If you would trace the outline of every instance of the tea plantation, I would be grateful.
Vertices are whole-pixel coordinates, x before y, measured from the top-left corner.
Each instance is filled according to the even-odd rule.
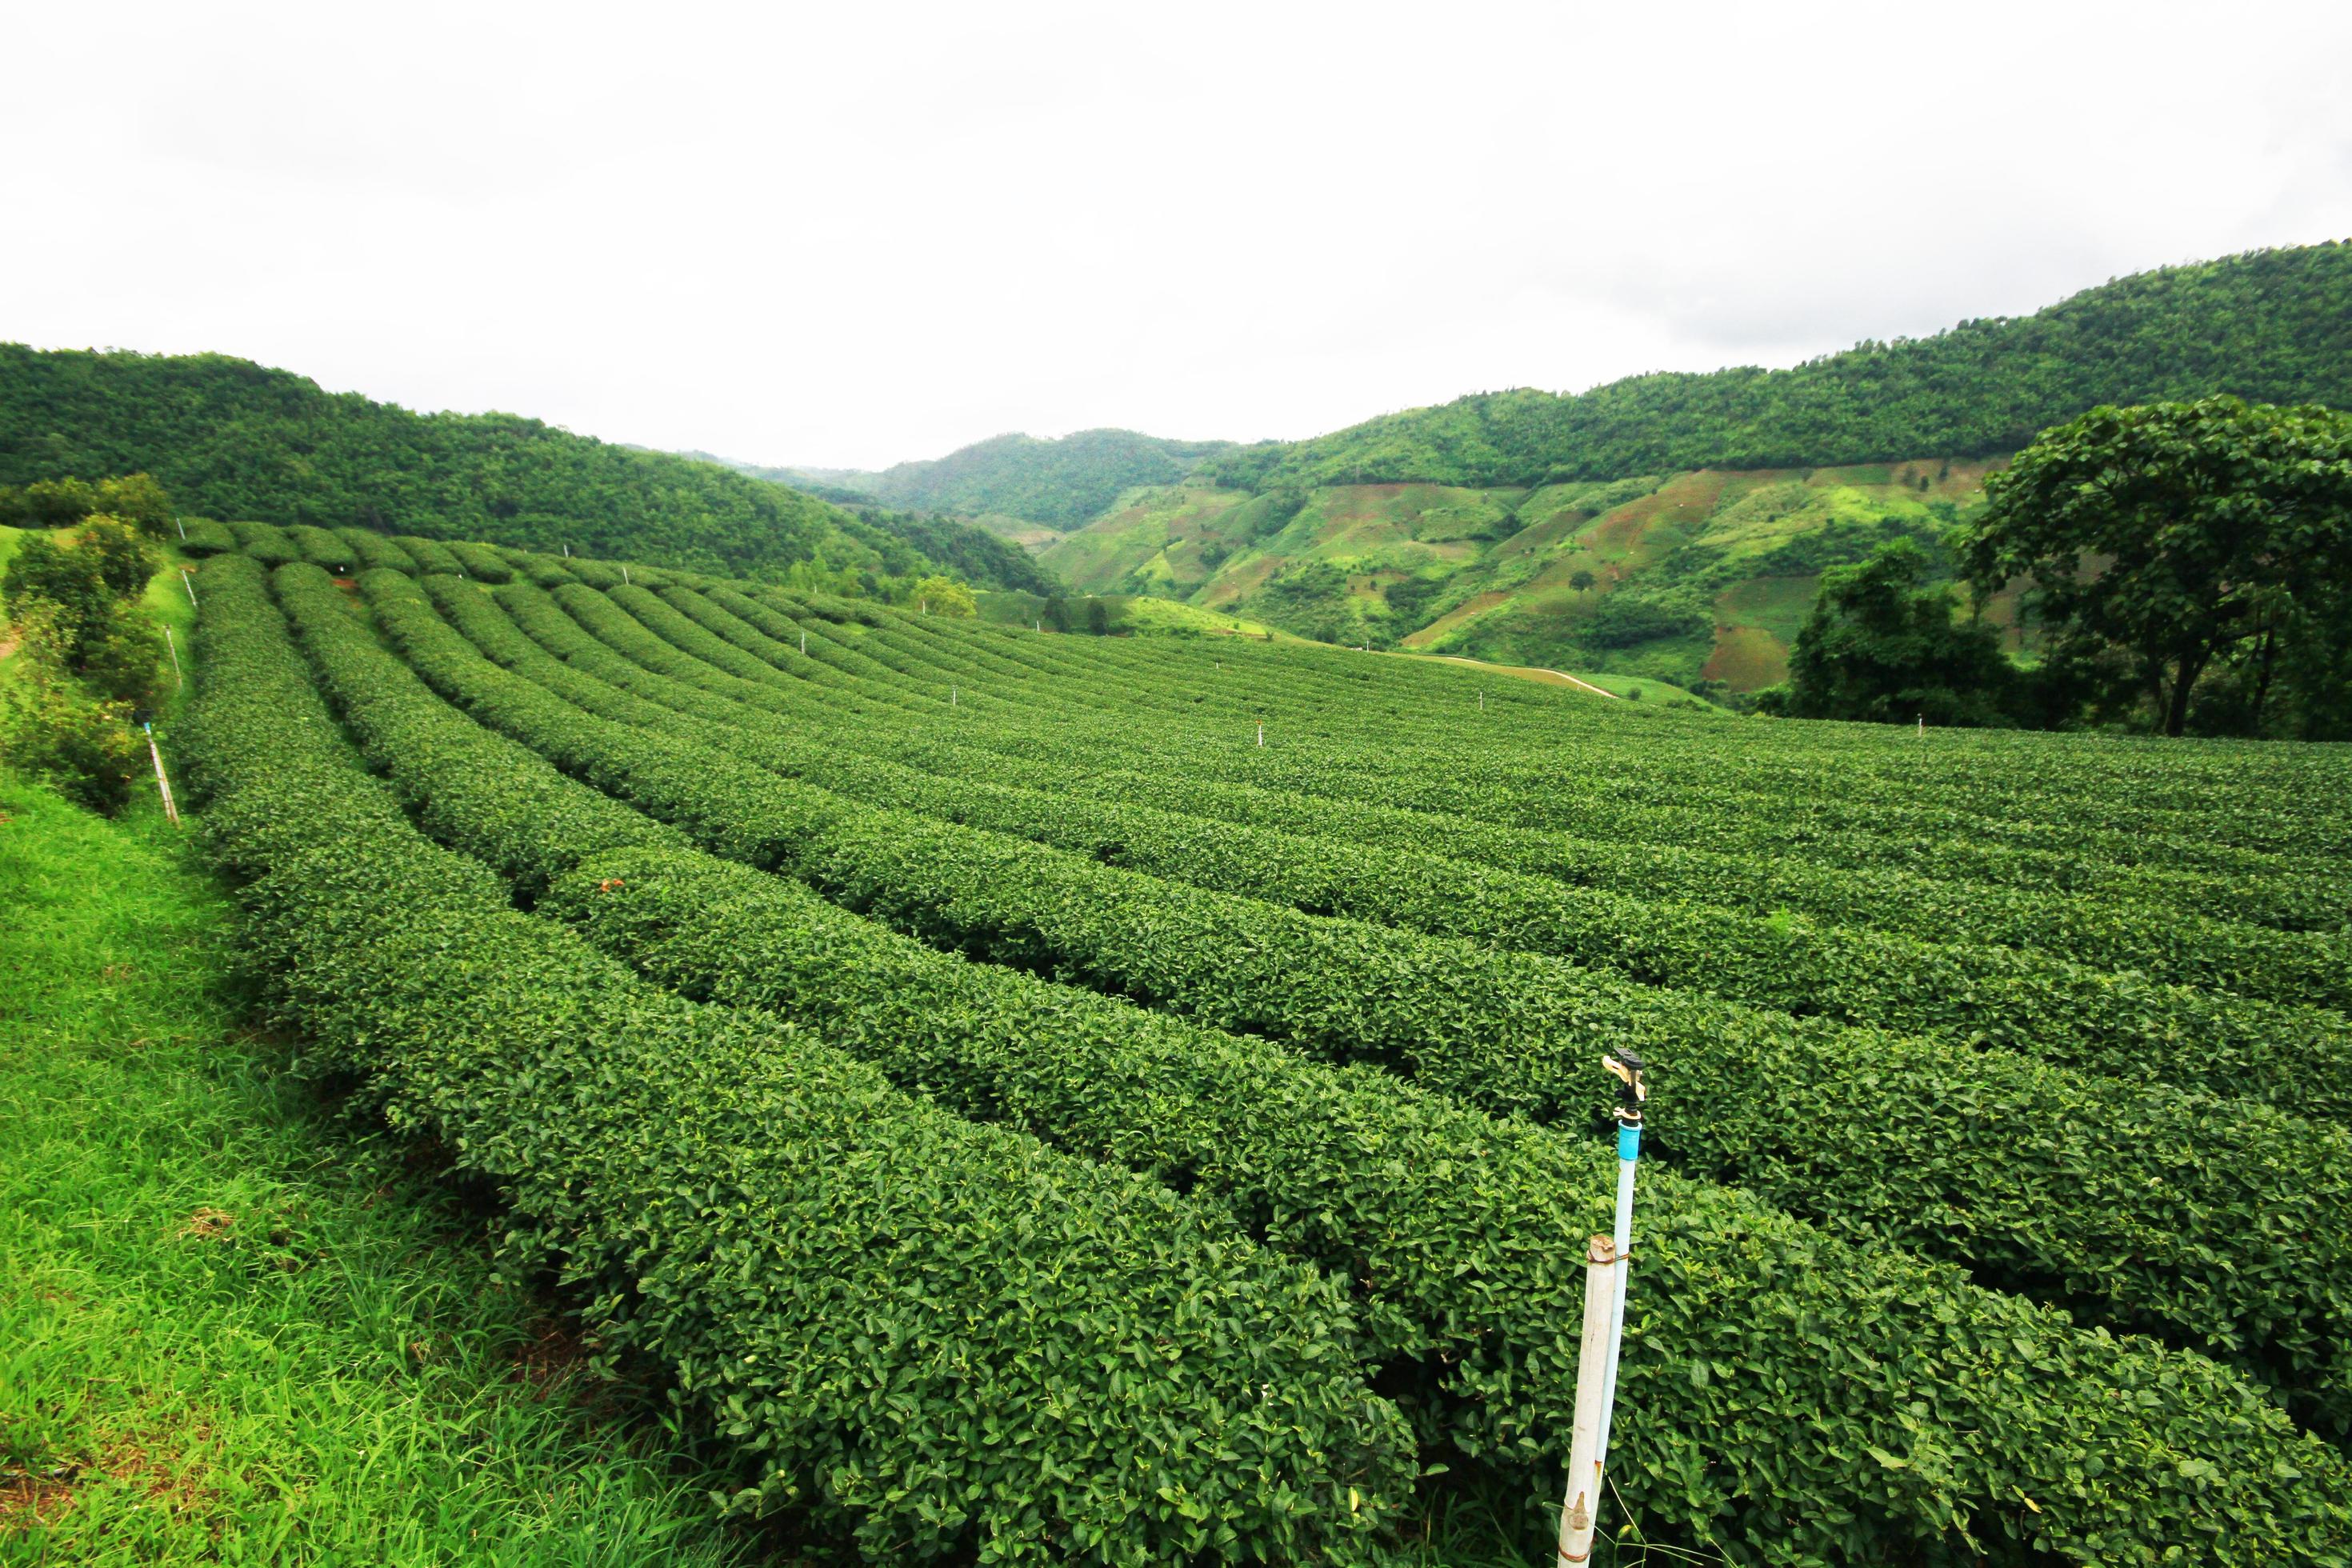
[[[899,1561],[1362,1562],[1413,1551],[1443,1502],[1480,1499],[1503,1537],[1541,1552],[1570,1441],[1583,1237],[1609,1226],[1606,1046],[1633,1046],[1655,1066],[1612,1477],[1636,1543],[1745,1564],[2352,1562],[2352,754],[2319,747],[1780,723],[1654,710],[1454,665],[1241,637],[1101,638],[980,625],[654,569],[360,532],[243,523],[197,536],[195,696],[172,742],[280,1023],[503,1209],[509,1253],[558,1282],[613,1355],[671,1388],[684,1427],[721,1457],[735,1509]]]

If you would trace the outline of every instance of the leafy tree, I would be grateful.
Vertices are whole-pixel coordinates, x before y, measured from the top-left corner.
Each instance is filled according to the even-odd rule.
[[[150,475],[141,472],[101,480],[98,487],[98,506],[104,513],[131,524],[141,534],[152,538],[167,538],[173,531],[174,512],[164,488]]]
[[[107,579],[106,563],[99,552],[77,548],[47,535],[36,535],[23,540],[0,581],[0,597],[12,621],[27,626],[34,607],[44,605],[53,609],[55,625],[51,634],[68,656],[79,647],[84,628],[101,619],[115,597]]]
[[[165,647],[160,625],[127,604],[111,605],[100,622],[83,630],[76,669],[85,685],[103,700],[144,705],[156,695],[164,667]]]
[[[0,585],[0,597],[30,652],[63,671],[79,674],[107,697],[136,700],[151,693],[163,652],[159,630],[132,608],[157,564],[156,558],[131,527],[100,516],[86,525],[77,542],[61,542],[52,535],[36,535],[22,542]]]
[[[1653,596],[1620,592],[1603,598],[1587,619],[1574,628],[1576,641],[1591,648],[1619,648],[1666,638],[1703,636],[1713,630],[1713,619],[1696,603],[1671,595]]]
[[[2279,407],[2218,396],[2197,402],[2096,408],[2041,436],[2006,472],[1988,479],[1989,502],[1962,547],[1967,573],[1980,595],[2030,579],[2029,610],[2050,633],[2050,664],[2078,678],[2108,715],[2145,707],[2168,736],[2189,729],[2194,695],[2210,671],[2251,682],[2253,729],[2285,662],[2326,662],[2352,579],[2352,417],[2317,406]],[[2298,668],[2289,682],[2307,684],[2308,668]]]
[[[26,486],[21,492],[21,507],[26,525],[34,527],[58,528],[72,526],[97,510],[100,501],[96,489],[76,479],[65,478],[52,480],[37,480]]]
[[[977,610],[976,598],[970,587],[944,575],[931,575],[920,579],[914,584],[912,591],[917,601],[926,613],[958,617],[974,616]]]
[[[100,575],[108,592],[119,601],[137,598],[161,565],[161,560],[145,542],[139,529],[113,516],[101,513],[88,518],[73,548],[94,556]]]
[[[1765,710],[1794,717],[1898,722],[1922,718],[1941,725],[1979,725],[1998,722],[2012,674],[1994,627],[1973,617],[1956,621],[1953,597],[1945,584],[1933,581],[1931,558],[1916,542],[1904,537],[1883,544],[1867,562],[1826,572],[1814,608],[1790,649],[1790,682],[1761,703]]]
[[[1417,626],[1425,619],[1427,607],[1445,592],[1448,583],[1445,577],[1416,575],[1386,585],[1382,595],[1391,614],[1399,622],[1410,626]]]
[[[128,701],[94,700],[64,665],[58,652],[66,638],[57,605],[36,600],[11,611],[22,640],[18,675],[0,702],[0,762],[89,807],[111,815],[126,805],[145,763],[144,749],[130,722],[131,707]]]
[[[1568,584],[1574,592],[1587,592],[1596,585],[1598,580],[1593,573],[1587,569],[1580,568],[1571,574]]]

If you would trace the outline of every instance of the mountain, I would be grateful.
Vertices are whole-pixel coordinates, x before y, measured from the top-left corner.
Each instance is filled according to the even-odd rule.
[[[1981,501],[1982,477],[2002,459],[1927,459],[1904,463],[1773,470],[1707,470],[1537,487],[1462,487],[1412,483],[1330,486],[1256,495],[1198,481],[1130,493],[1115,510],[1045,551],[1041,559],[1078,592],[1152,594],[1337,643],[1424,651],[1748,690],[1784,678],[1789,646],[1811,606],[1823,569],[1866,557],[1881,541],[1903,535],[1931,545]]]
[[[902,539],[950,571],[984,587],[1049,596],[1061,593],[1062,585],[1023,548],[1029,542],[977,521],[877,506],[872,496],[837,481],[864,476],[859,470],[767,468],[697,450],[677,455],[789,487],[846,510],[860,522]],[[1053,530],[1039,530],[1045,539],[1060,537]]]
[[[0,343],[0,485],[68,475],[87,478],[142,470],[155,474],[184,511],[229,519],[344,524],[662,563],[712,573],[770,577],[801,563],[897,575],[951,568],[988,587],[1031,588],[1035,568],[992,535],[935,519],[902,530],[782,486],[702,462],[604,443],[511,414],[420,414],[352,394],[328,394],[306,377],[226,356],[41,351]]]
[[[1021,533],[1000,520],[1015,520],[1057,532],[1077,528],[1109,507],[1129,489],[1179,482],[1206,459],[1233,449],[1233,442],[1181,442],[1116,429],[1095,429],[1047,440],[1019,434],[1003,435],[963,447],[941,458],[901,463],[880,472],[826,469],[753,470],[789,482],[809,482],[862,493],[890,505],[980,519],[1008,533]]]
[[[2231,393],[2253,401],[2352,405],[2352,241],[2253,253],[2116,279],[2027,317],[1972,321],[1927,339],[1867,343],[1786,370],[1739,369],[1636,376],[1571,396],[1526,389],[1464,397],[1444,405],[1393,414],[1302,443],[1262,443],[1210,458],[1202,470],[1219,483],[1255,490],[1338,484],[1416,482],[1490,487],[1601,479],[1710,468],[1749,469],[1900,461],[1926,455],[1983,456],[2017,450],[2039,430],[2095,405]]]
[[[1867,344],[1791,370],[1643,376],[1569,398],[1530,390],[1483,395],[1389,416],[1308,441],[1234,448],[1209,458],[1183,483],[1130,491],[1085,527],[1046,545],[1039,558],[1079,592],[1150,593],[1328,639],[1750,689],[1778,680],[1825,567],[1864,558],[1883,539],[1907,536],[1933,546],[1982,500],[1982,478],[2040,430],[2097,404],[2231,393],[2263,401],[2352,404],[2352,243],[2262,252],[2119,279],[2023,319],[1970,322],[1928,340]],[[1990,612],[2006,623],[2015,606],[1997,598]]]

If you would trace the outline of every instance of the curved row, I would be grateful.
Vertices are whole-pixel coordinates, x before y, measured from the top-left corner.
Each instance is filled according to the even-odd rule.
[[[481,867],[428,845],[343,747],[251,573],[224,575],[204,605],[205,673],[192,754],[215,855],[242,876],[250,931],[282,1011],[341,1067],[368,1075],[397,1126],[435,1132],[461,1167],[502,1188],[517,1262],[560,1270],[614,1351],[648,1359],[744,1460],[750,1484],[738,1506],[798,1508],[876,1554],[1101,1562],[1355,1558],[1396,1520],[1417,1468],[1396,1411],[1361,1387],[1348,1307],[1313,1271],[1230,1239],[1162,1189],[941,1113],[856,1061],[771,1019],[695,1005],[647,986],[555,924],[515,913]],[[314,568],[284,568],[323,643],[365,631]],[[435,763],[464,768],[463,748],[446,748]]]
[[[370,580],[386,631],[442,694],[573,773],[677,826],[716,853],[803,878],[835,900],[931,942],[1167,1007],[1213,1026],[1287,1038],[1326,1055],[1391,1065],[1489,1110],[1574,1120],[1598,1114],[1605,1094],[1575,1043],[1633,1044],[1663,1066],[1652,1140],[1665,1155],[1861,1237],[1886,1237],[2126,1325],[2185,1337],[2284,1387],[2308,1415],[2335,1428],[2352,1424],[2352,1373],[2343,1332],[2352,1322],[2352,1252],[2334,1228],[2302,1229],[2302,1215],[2340,1211],[2352,1192],[2352,1135],[2239,1103],[2068,1074],[2023,1058],[1685,1002],[1592,979],[1564,966],[1210,894],[900,810],[870,807],[773,775],[712,744],[710,730],[538,654],[482,597],[450,584],[436,596],[487,653],[530,679],[520,681],[488,664],[397,579]],[[1835,1142],[1810,1144],[1792,1133],[1832,1102],[1845,1120]],[[2224,1255],[2215,1233],[2236,1225],[2265,1238],[2257,1259]],[[2255,1163],[2210,1138],[2216,1121],[2235,1121],[2266,1153]],[[2011,1125],[2065,1127],[2065,1138],[2021,1146]],[[760,737],[738,733],[732,751],[760,758]]]
[[[1528,1126],[1486,1121],[1370,1073],[1318,1067],[1281,1051],[923,951],[778,883],[680,851],[647,848],[584,863],[558,879],[541,907],[579,918],[690,989],[787,1006],[967,1113],[1003,1118],[1184,1183],[1267,1237],[1357,1278],[1389,1355],[1405,1355],[1421,1419],[1475,1453],[1558,1458],[1573,1369],[1559,1251],[1603,1213],[1602,1152]],[[2063,1317],[1968,1289],[1895,1257],[1868,1258],[1805,1232],[1737,1194],[1664,1177],[1645,1211],[1643,1333],[1678,1359],[1629,1373],[1652,1420],[1628,1419],[1629,1468],[1651,1478],[1638,1505],[1758,1561],[1799,1542],[1858,1561],[1972,1551],[1951,1532],[1956,1516],[2003,1558],[2021,1545],[2084,1562],[2131,1550],[2185,1478],[2170,1457],[2119,1483],[2121,1455],[2245,1440],[2251,1417],[2308,1484],[2339,1468],[2327,1449],[2291,1439],[2258,1400],[2231,1402],[2200,1361],[2063,1328]],[[548,802],[574,795],[523,752],[457,768],[433,732],[466,721],[394,695],[380,653],[351,635],[346,699],[401,714],[379,737],[383,757],[419,792]],[[661,774],[681,795],[713,759],[649,742],[615,747],[607,773]],[[425,605],[373,581],[393,635],[413,643],[425,634]],[[2239,1436],[2177,1430],[2147,1443],[2175,1412],[2196,1426],[2221,1417]],[[2193,1400],[2151,1399],[2150,1374],[2197,1382]],[[2296,1505],[2332,1517],[2333,1479]],[[2087,1441],[2106,1479],[2075,1481]],[[693,953],[740,955],[740,965],[697,969]],[[541,851],[485,845],[525,866]],[[1792,1499],[1792,1471],[1821,1500]]]

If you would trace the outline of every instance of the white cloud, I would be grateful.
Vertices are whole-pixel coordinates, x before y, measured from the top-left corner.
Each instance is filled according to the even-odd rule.
[[[0,108],[8,188],[0,242],[0,336],[42,344],[236,353],[415,407],[511,408],[602,437],[781,461],[878,466],[1016,427],[1042,434],[1110,423],[1181,436],[1303,436],[1391,409],[1509,384],[1575,388],[1640,370],[1773,362],[2039,305],[2116,274],[2254,247],[2352,234],[2352,8],[2332,4],[1866,6],[1214,4],[1175,6],[872,5],[854,7],[20,7],[0,30],[16,70]]]

